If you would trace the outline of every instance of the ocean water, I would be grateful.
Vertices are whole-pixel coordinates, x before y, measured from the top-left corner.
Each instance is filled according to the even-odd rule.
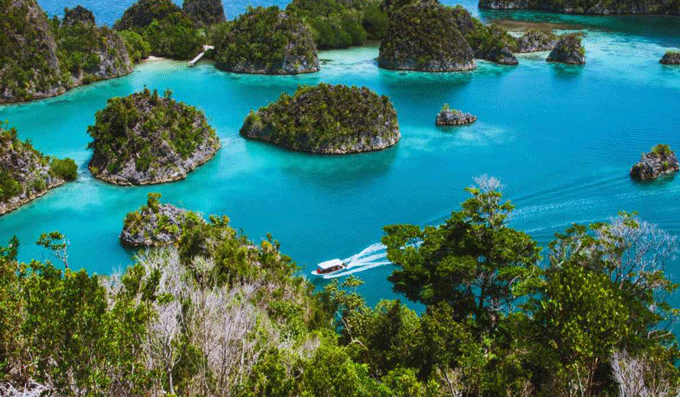
[[[319,73],[295,77],[238,75],[221,72],[204,62],[191,69],[184,62],[152,61],[142,64],[129,76],[80,88],[59,97],[27,104],[0,107],[0,120],[8,120],[44,154],[73,157],[79,165],[79,179],[10,214],[0,217],[0,243],[17,234],[22,244],[20,255],[24,259],[45,257],[46,253],[33,244],[42,232],[60,230],[70,240],[70,266],[105,275],[129,265],[132,253],[117,243],[124,216],[145,203],[147,192],[161,192],[164,201],[207,214],[228,215],[233,225],[258,242],[270,232],[307,275],[321,261],[363,253],[375,263],[381,263],[380,251],[372,248],[381,238],[383,225],[396,223],[439,224],[468,197],[463,188],[472,184],[472,177],[483,174],[498,176],[506,186],[505,194],[517,207],[511,226],[526,231],[544,245],[573,222],[582,223],[605,220],[621,211],[638,211],[641,217],[675,234],[680,234],[680,177],[642,184],[631,181],[627,173],[643,151],[661,142],[680,150],[680,68],[661,65],[657,62],[667,49],[680,46],[680,21],[663,17],[620,18],[568,17],[522,12],[524,20],[559,24],[560,29],[583,31],[588,63],[581,67],[545,63],[546,53],[521,55],[515,68],[479,61],[476,71],[444,74],[387,71],[377,68],[377,46],[320,53],[323,68]],[[85,167],[89,159],[87,126],[93,124],[95,112],[105,106],[107,98],[129,94],[147,87],[161,91],[171,88],[175,98],[203,109],[224,145],[215,158],[180,182],[148,187],[115,187],[93,179]],[[238,132],[247,113],[274,100],[283,92],[293,93],[298,84],[315,84],[319,82],[365,86],[390,97],[397,109],[402,135],[399,145],[380,152],[345,156],[320,156],[296,153],[240,138]],[[386,280],[392,265],[379,265],[354,274],[367,281],[361,291],[370,303],[395,296]],[[443,129],[434,126],[434,117],[444,103],[479,116],[472,126]],[[93,1],[89,3],[103,22],[115,20],[112,7]],[[40,4],[50,12],[75,4],[44,0]],[[507,19],[513,15],[482,12],[486,20]],[[674,276],[680,272],[680,261],[673,261],[669,270]],[[229,7],[231,15],[242,6],[236,2]]]

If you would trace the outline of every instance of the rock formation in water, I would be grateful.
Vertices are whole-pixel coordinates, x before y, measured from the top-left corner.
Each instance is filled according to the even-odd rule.
[[[77,179],[77,167],[74,161],[68,158],[62,160],[44,155],[33,148],[29,142],[23,142],[18,139],[16,128],[6,129],[0,125],[0,215],[7,213],[43,195],[48,191],[69,181]]]
[[[581,43],[581,34],[569,34],[561,36],[546,60],[549,62],[555,62],[575,65],[586,64],[585,50]]]
[[[159,200],[161,196],[159,193],[149,193],[147,203],[136,211],[127,214],[124,221],[124,225],[119,237],[121,244],[128,247],[154,247],[170,245],[179,241],[182,233],[184,223],[188,221],[199,222],[205,222],[198,215],[189,211],[181,209],[169,204],[161,204]]]
[[[317,72],[320,68],[315,44],[309,27],[298,17],[286,12],[281,11],[277,6],[267,8],[259,7],[250,10],[231,23],[228,28],[223,30],[220,36],[215,38],[215,66],[222,70],[238,73],[259,74],[297,74]]]
[[[630,175],[633,179],[642,180],[652,180],[666,174],[677,172],[680,168],[680,164],[675,153],[670,148],[668,145],[659,144],[653,148],[649,153],[643,153],[640,161],[633,166],[630,171]]]
[[[322,83],[316,86],[301,86],[292,97],[284,93],[274,102],[248,115],[240,131],[241,135],[247,138],[268,142],[293,150],[312,153],[331,154],[344,154],[380,150],[396,144],[401,137],[395,109],[386,96],[380,96],[366,87],[359,88],[340,85],[330,85]]]
[[[680,15],[680,4],[675,0],[479,0],[479,9],[487,9],[522,10],[527,9],[559,13],[578,14],[605,15],[622,14],[663,14]]]
[[[195,22],[201,25],[208,26],[213,24],[226,22],[225,12],[223,7],[222,0],[184,0],[183,5],[183,9],[190,17]]]
[[[553,34],[534,29],[529,29],[524,35],[517,39],[516,53],[528,53],[552,50],[557,43],[558,37]]]
[[[112,27],[116,30],[132,30],[136,28],[143,28],[149,25],[155,20],[161,20],[174,13],[183,13],[182,9],[170,0],[139,0],[126,10],[122,16]]]
[[[680,51],[669,51],[664,54],[664,55],[660,61],[661,64],[670,65],[680,65]]]
[[[456,20],[451,9],[443,6],[435,0],[425,0],[404,6],[390,13],[386,35],[380,44],[379,67],[396,70],[409,70],[433,72],[447,72],[469,70],[476,68],[473,51],[457,27]]]
[[[4,28],[0,30],[0,103],[22,102],[59,95],[75,87],[95,81],[118,77],[129,73],[133,70],[125,45],[120,37],[107,27],[97,27],[91,12],[80,6],[72,10],[67,9],[64,21],[59,24],[48,22],[44,12],[34,0],[0,0],[0,7],[3,11]]]
[[[470,124],[476,121],[477,117],[473,115],[468,113],[464,113],[459,110],[449,108],[448,104],[445,104],[441,111],[437,114],[436,119],[436,126],[457,126]]]
[[[96,124],[88,128],[88,133],[95,140],[87,146],[93,149],[93,156],[89,164],[89,168],[94,176],[107,182],[119,185],[142,185],[162,183],[184,179],[189,172],[211,159],[220,147],[219,140],[214,131],[208,124],[202,111],[172,99],[169,91],[162,97],[146,89],[142,91],[123,98],[113,98],[108,100],[106,108],[96,113]]]
[[[512,53],[511,48],[516,47],[516,39],[508,34],[507,32],[496,25],[485,26],[482,22],[471,16],[466,9],[459,5],[451,9],[453,13],[458,29],[472,49],[475,58],[488,60],[497,63],[507,65],[517,65],[518,61]]]

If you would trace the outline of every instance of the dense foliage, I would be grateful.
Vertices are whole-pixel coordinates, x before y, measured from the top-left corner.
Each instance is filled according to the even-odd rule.
[[[144,90],[126,97],[108,99],[106,108],[97,112],[95,125],[88,127],[88,134],[95,140],[87,146],[95,151],[89,166],[91,171],[98,176],[115,175],[125,170],[147,174],[150,180],[154,180],[163,174],[186,164],[185,160],[193,158],[198,151],[206,151],[210,158],[220,145],[214,130],[208,124],[202,111],[172,99],[170,90],[161,97],[157,91]]]
[[[142,252],[121,276],[99,277],[69,270],[66,238],[57,232],[42,235],[37,244],[49,249],[58,261],[19,263],[17,239],[0,249],[0,380],[18,387],[64,396],[88,395],[119,396],[171,394],[181,396],[402,396],[406,397],[481,396],[640,396],[655,397],[678,395],[677,343],[668,325],[677,315],[668,296],[678,287],[666,278],[663,265],[678,249],[678,239],[628,214],[589,226],[573,225],[547,246],[547,266],[541,269],[538,245],[527,235],[507,226],[514,206],[503,200],[497,179],[481,177],[460,209],[441,227],[388,226],[383,241],[397,267],[391,278],[396,288],[426,305],[421,315],[397,301],[383,301],[371,309],[353,289],[362,283],[351,276],[341,284],[333,282],[317,293],[309,282],[295,275],[297,268],[270,237],[258,246],[231,228],[227,218],[211,217],[209,222],[185,221],[178,246]],[[156,196],[150,196],[150,206],[158,205]]]
[[[24,142],[18,139],[16,128],[8,128],[0,125],[0,214],[12,209],[28,201],[32,197],[58,185],[66,181],[74,181],[77,177],[77,166],[71,158],[59,159],[44,155],[35,149],[28,140]],[[10,199],[15,199],[15,205],[7,206]]]
[[[434,71],[451,71],[471,69],[475,67],[472,50],[457,27],[456,20],[450,8],[442,6],[435,0],[423,0],[402,7],[391,13],[386,35],[380,47],[379,65],[384,68],[395,69]]]
[[[142,247],[162,246],[176,243],[181,237],[183,225],[187,222],[204,222],[198,214],[178,208],[169,204],[161,204],[159,200],[161,197],[161,193],[148,193],[147,203],[136,211],[128,213],[124,220],[123,230],[120,236],[121,243],[125,246]]]
[[[316,86],[300,86],[292,97],[284,92],[278,100],[248,115],[241,130],[241,135],[251,138],[270,142],[290,149],[318,153],[341,153],[367,151],[381,149],[396,143],[400,137],[396,111],[387,97],[378,95],[366,87],[359,88],[340,85],[331,85],[322,83]]]
[[[43,11],[34,0],[3,0],[0,5],[3,10],[2,27],[0,31],[0,102],[16,102],[58,95],[73,87],[99,80],[115,77],[129,73],[131,68],[127,52],[120,37],[106,27],[97,28],[92,13],[80,6],[72,10],[66,9],[63,23],[56,18],[48,22]]]
[[[512,0],[480,0],[479,4],[480,8],[500,8],[523,9],[532,9],[545,11],[580,14],[650,14],[680,14],[680,3],[676,0],[526,0],[522,1]]]
[[[319,49],[345,48],[354,45],[363,45],[367,39],[379,40],[384,36],[387,25],[387,13],[382,9],[379,1],[375,0],[344,1],[338,0],[294,0],[288,5],[287,10],[299,16],[311,26],[316,44]]]
[[[193,20],[180,8],[170,0],[139,0],[124,12],[123,16],[113,25],[115,29],[121,31],[135,31],[147,44],[137,42],[137,38],[133,37],[135,49],[148,46],[151,54],[158,56],[176,59],[190,59],[199,53],[205,43],[205,38],[197,28]],[[128,46],[130,37],[127,33],[126,37]]]
[[[309,27],[298,17],[288,12],[283,12],[277,6],[266,8],[251,8],[232,22],[214,30],[213,39],[215,47],[216,67],[228,71],[246,73],[281,74],[292,74],[314,72],[319,68],[315,45]]]
[[[509,51],[516,48],[516,39],[510,35],[504,30],[498,26],[493,24],[486,26],[476,18],[472,17],[466,9],[459,5],[451,9],[455,17],[458,28],[474,52],[475,58],[486,59],[492,61],[498,61],[500,56],[504,50]]]
[[[184,0],[183,5],[183,9],[191,18],[195,23],[203,25],[209,25],[226,22],[226,19],[223,6],[221,0]]]
[[[137,63],[149,56],[151,51],[151,47],[149,43],[143,39],[141,35],[133,31],[128,30],[124,30],[117,33],[123,38],[130,58],[132,62]]]

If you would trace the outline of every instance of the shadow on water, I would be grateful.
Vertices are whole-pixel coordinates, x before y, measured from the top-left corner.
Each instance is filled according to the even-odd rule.
[[[584,69],[583,65],[569,65],[558,63],[551,63],[551,69],[556,79],[561,80],[567,81],[572,80],[579,78],[582,74]]]
[[[372,183],[380,178],[389,171],[397,156],[399,144],[380,151],[343,155],[320,155],[295,152],[268,144],[259,142],[249,142],[245,148],[252,147],[251,145],[263,145],[267,148],[257,148],[258,156],[266,158],[278,157],[282,173],[301,183],[314,185],[318,188],[329,191],[335,191],[340,186],[353,189]]]

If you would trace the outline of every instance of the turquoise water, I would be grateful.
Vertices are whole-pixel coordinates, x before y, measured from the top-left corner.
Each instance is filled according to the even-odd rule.
[[[657,61],[668,48],[680,44],[680,32],[671,30],[672,35],[646,34],[592,23],[584,40],[588,62],[583,68],[546,64],[545,53],[520,56],[518,67],[503,67],[480,61],[477,71],[448,74],[398,73],[377,68],[375,47],[321,53],[322,72],[296,77],[250,76],[223,73],[204,63],[192,69],[180,62],[152,61],[139,66],[127,77],[80,88],[62,96],[29,104],[0,107],[0,120],[9,119],[23,139],[29,138],[38,149],[50,155],[73,157],[81,167],[78,181],[56,190],[17,211],[0,218],[0,242],[16,234],[22,242],[21,258],[41,257],[45,254],[33,244],[42,231],[58,230],[69,236],[71,266],[106,275],[129,264],[131,252],[121,249],[117,239],[124,215],[144,204],[148,191],[162,192],[162,200],[207,214],[228,214],[234,226],[258,242],[269,232],[281,242],[283,251],[293,257],[306,271],[322,260],[347,257],[379,241],[384,225],[394,223],[439,224],[467,198],[463,188],[470,185],[474,176],[486,173],[500,178],[507,187],[504,193],[518,206],[511,225],[525,231],[544,244],[571,223],[605,220],[621,210],[639,211],[642,217],[673,233],[680,234],[680,183],[678,177],[643,185],[630,181],[628,168],[639,159],[640,153],[663,141],[680,150],[680,68],[662,66]],[[162,91],[170,87],[176,98],[203,109],[224,144],[216,157],[181,182],[151,187],[119,188],[94,180],[85,167],[89,159],[87,127],[109,97],[130,94],[146,86]],[[318,156],[295,153],[239,138],[238,131],[247,113],[277,98],[282,91],[292,93],[298,85],[322,82],[365,85],[391,98],[397,110],[403,138],[397,146],[381,152],[340,157]],[[437,129],[433,118],[444,102],[479,116],[474,125],[455,129]],[[386,279],[392,267],[382,266],[357,274],[367,282],[362,291],[372,304],[382,297],[393,297]],[[680,262],[673,262],[670,272],[679,273]]]

